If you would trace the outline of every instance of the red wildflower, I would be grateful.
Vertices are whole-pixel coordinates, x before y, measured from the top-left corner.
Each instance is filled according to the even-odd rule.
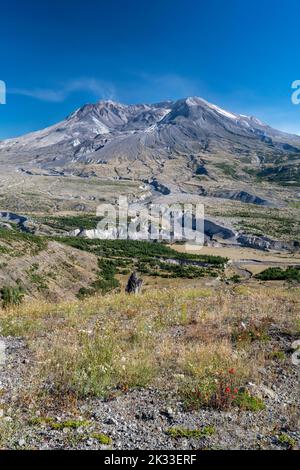
[[[225,392],[226,393],[230,393],[231,390],[230,387],[226,387]]]
[[[235,374],[235,370],[236,369],[233,368],[229,369],[228,373],[229,372],[231,374]]]

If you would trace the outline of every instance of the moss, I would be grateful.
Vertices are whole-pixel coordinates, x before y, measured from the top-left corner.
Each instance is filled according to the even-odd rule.
[[[284,351],[274,351],[270,353],[269,356],[270,359],[276,359],[280,361],[286,360],[285,359],[285,355]]]
[[[293,449],[296,445],[296,440],[292,438],[287,434],[282,432],[279,436],[278,439],[279,443],[289,449]]]
[[[61,421],[57,421],[53,418],[49,417],[37,417],[30,420],[30,424],[35,425],[41,424],[45,424],[55,430],[61,430],[66,428],[73,429],[77,429],[80,427],[85,427],[89,426],[90,423],[88,421],[70,420]]]
[[[173,427],[166,430],[166,434],[173,438],[201,438],[210,436],[214,434],[216,429],[212,426],[206,426],[201,429],[192,429],[180,427]]]
[[[90,436],[90,437],[97,440],[100,444],[104,445],[108,445],[112,444],[112,439],[108,436],[102,433],[95,433]]]

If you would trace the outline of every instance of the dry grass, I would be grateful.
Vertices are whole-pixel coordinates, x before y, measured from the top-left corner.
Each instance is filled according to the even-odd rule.
[[[58,304],[49,304],[45,302],[25,304],[16,308],[0,312],[0,324],[4,335],[22,336],[26,338],[33,357],[28,375],[27,394],[31,401],[37,403],[39,398],[66,397],[109,396],[126,391],[130,388],[145,387],[151,384],[161,389],[178,392],[188,406],[212,406],[225,408],[234,403],[238,391],[248,380],[258,380],[256,369],[270,359],[264,346],[268,339],[268,330],[273,323],[282,331],[296,333],[299,305],[299,288],[269,288],[257,285],[253,287],[238,286],[218,289],[178,289],[150,290],[139,296],[117,294]],[[243,403],[248,403],[248,398],[243,396]]]

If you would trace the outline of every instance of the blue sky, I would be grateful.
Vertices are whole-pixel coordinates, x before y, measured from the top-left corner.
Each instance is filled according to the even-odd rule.
[[[300,0],[71,0],[25,0],[10,0],[0,5],[0,79],[6,82],[8,92],[6,105],[0,105],[0,139],[15,136],[53,124],[83,104],[109,98],[126,103],[151,102],[197,95],[235,112],[253,114],[277,128],[300,134],[300,106],[291,104],[291,83],[300,78]]]

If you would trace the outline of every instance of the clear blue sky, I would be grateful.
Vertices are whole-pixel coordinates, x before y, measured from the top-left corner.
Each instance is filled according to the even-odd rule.
[[[291,104],[291,83],[300,78],[300,0],[84,0],[8,0],[0,4],[0,80],[5,80],[8,90],[7,105],[0,105],[0,138],[14,136],[55,123],[83,104],[103,98],[111,98],[125,103],[148,102],[198,95],[230,110],[256,116],[281,129],[300,133],[300,107]]]

